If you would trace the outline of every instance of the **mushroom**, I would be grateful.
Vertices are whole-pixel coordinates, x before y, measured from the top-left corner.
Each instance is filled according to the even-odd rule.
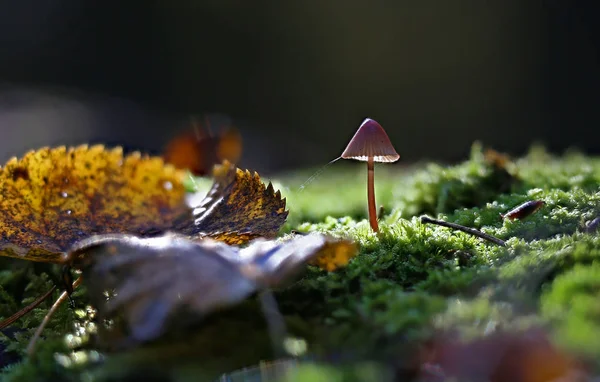
[[[347,159],[352,159],[367,162],[368,173],[367,182],[367,191],[369,220],[371,228],[375,232],[379,231],[376,208],[374,189],[374,162],[386,163],[395,162],[401,157],[395,150],[388,136],[379,123],[367,117],[363,122],[358,129],[342,154],[340,158]]]

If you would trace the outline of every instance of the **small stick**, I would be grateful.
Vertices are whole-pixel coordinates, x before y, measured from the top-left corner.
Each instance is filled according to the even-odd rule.
[[[290,231],[290,234],[300,235],[304,236],[310,234],[308,233],[302,232],[294,229]]]
[[[378,220],[382,220],[382,219],[385,214],[385,209],[384,205],[380,205],[378,213]]]
[[[36,343],[45,327],[48,323],[50,319],[64,301],[70,298],[68,291],[64,291],[55,302],[45,316],[41,324],[39,325],[29,343],[26,350],[28,355],[31,357],[34,353]],[[80,285],[82,281],[82,277],[80,275],[73,284],[73,290]]]
[[[421,223],[429,223],[438,225],[462,231],[464,232],[478,237],[484,239],[501,246],[505,246],[506,245],[505,241],[490,235],[484,233],[476,229],[445,221],[431,218],[427,216],[421,216]]]
[[[51,289],[39,297],[34,301],[30,304],[17,312],[11,316],[0,322],[0,329],[3,329],[10,325],[28,313],[40,304],[49,297],[53,293],[56,288],[55,284]]]

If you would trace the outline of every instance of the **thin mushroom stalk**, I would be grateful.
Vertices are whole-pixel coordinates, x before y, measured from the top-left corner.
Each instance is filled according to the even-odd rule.
[[[371,228],[375,232],[379,232],[378,219],[376,211],[375,195],[374,186],[374,162],[373,158],[369,158],[367,162],[368,171],[367,188],[368,208],[369,220]]]
[[[367,192],[369,220],[371,228],[374,232],[379,232],[378,219],[375,200],[374,177],[374,162],[386,163],[395,162],[401,157],[395,150],[388,136],[379,123],[371,119],[367,118],[363,122],[340,157],[344,159],[352,159],[367,162]]]

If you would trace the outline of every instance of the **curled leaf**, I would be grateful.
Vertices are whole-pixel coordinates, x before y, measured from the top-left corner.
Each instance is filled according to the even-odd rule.
[[[0,251],[0,255],[46,262],[61,262],[61,254],[79,240],[92,235],[115,232],[133,233],[143,235],[164,231],[180,216],[189,210],[184,201],[185,192],[182,183],[184,173],[163,162],[160,158],[143,156],[139,152],[124,156],[120,147],[110,150],[101,145],[91,146],[85,145],[73,148],[44,148],[26,153],[22,159],[12,158],[0,171]]]
[[[280,191],[275,191],[271,183],[265,186],[257,173],[251,173],[237,168],[226,160],[223,165],[215,166],[214,175],[215,181],[207,196],[194,208],[192,219],[179,224],[175,230],[186,235],[208,237],[231,244],[241,244],[258,237],[274,238],[288,216],[285,198],[282,200]]]
[[[141,238],[130,235],[108,235],[92,237],[77,244],[70,253],[75,266],[82,269],[90,297],[103,317],[109,317],[121,312],[133,341],[146,341],[158,337],[165,329],[171,318],[182,308],[189,309],[201,317],[220,308],[237,304],[253,293],[266,288],[276,288],[284,285],[303,269],[306,263],[322,255],[323,251],[335,251],[335,247],[355,248],[350,242],[318,234],[313,234],[281,242],[259,239],[242,249],[209,239],[193,241],[179,235],[169,234],[160,237]],[[114,290],[115,296],[106,301],[105,290]]]

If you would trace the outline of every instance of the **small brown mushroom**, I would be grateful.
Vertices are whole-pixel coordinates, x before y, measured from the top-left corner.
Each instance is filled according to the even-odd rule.
[[[374,232],[379,232],[377,217],[374,189],[374,162],[387,163],[396,161],[401,157],[395,150],[388,136],[380,124],[371,119],[366,118],[360,126],[342,154],[340,158],[347,159],[352,159],[367,162],[368,171],[367,186],[368,208],[370,225]]]

